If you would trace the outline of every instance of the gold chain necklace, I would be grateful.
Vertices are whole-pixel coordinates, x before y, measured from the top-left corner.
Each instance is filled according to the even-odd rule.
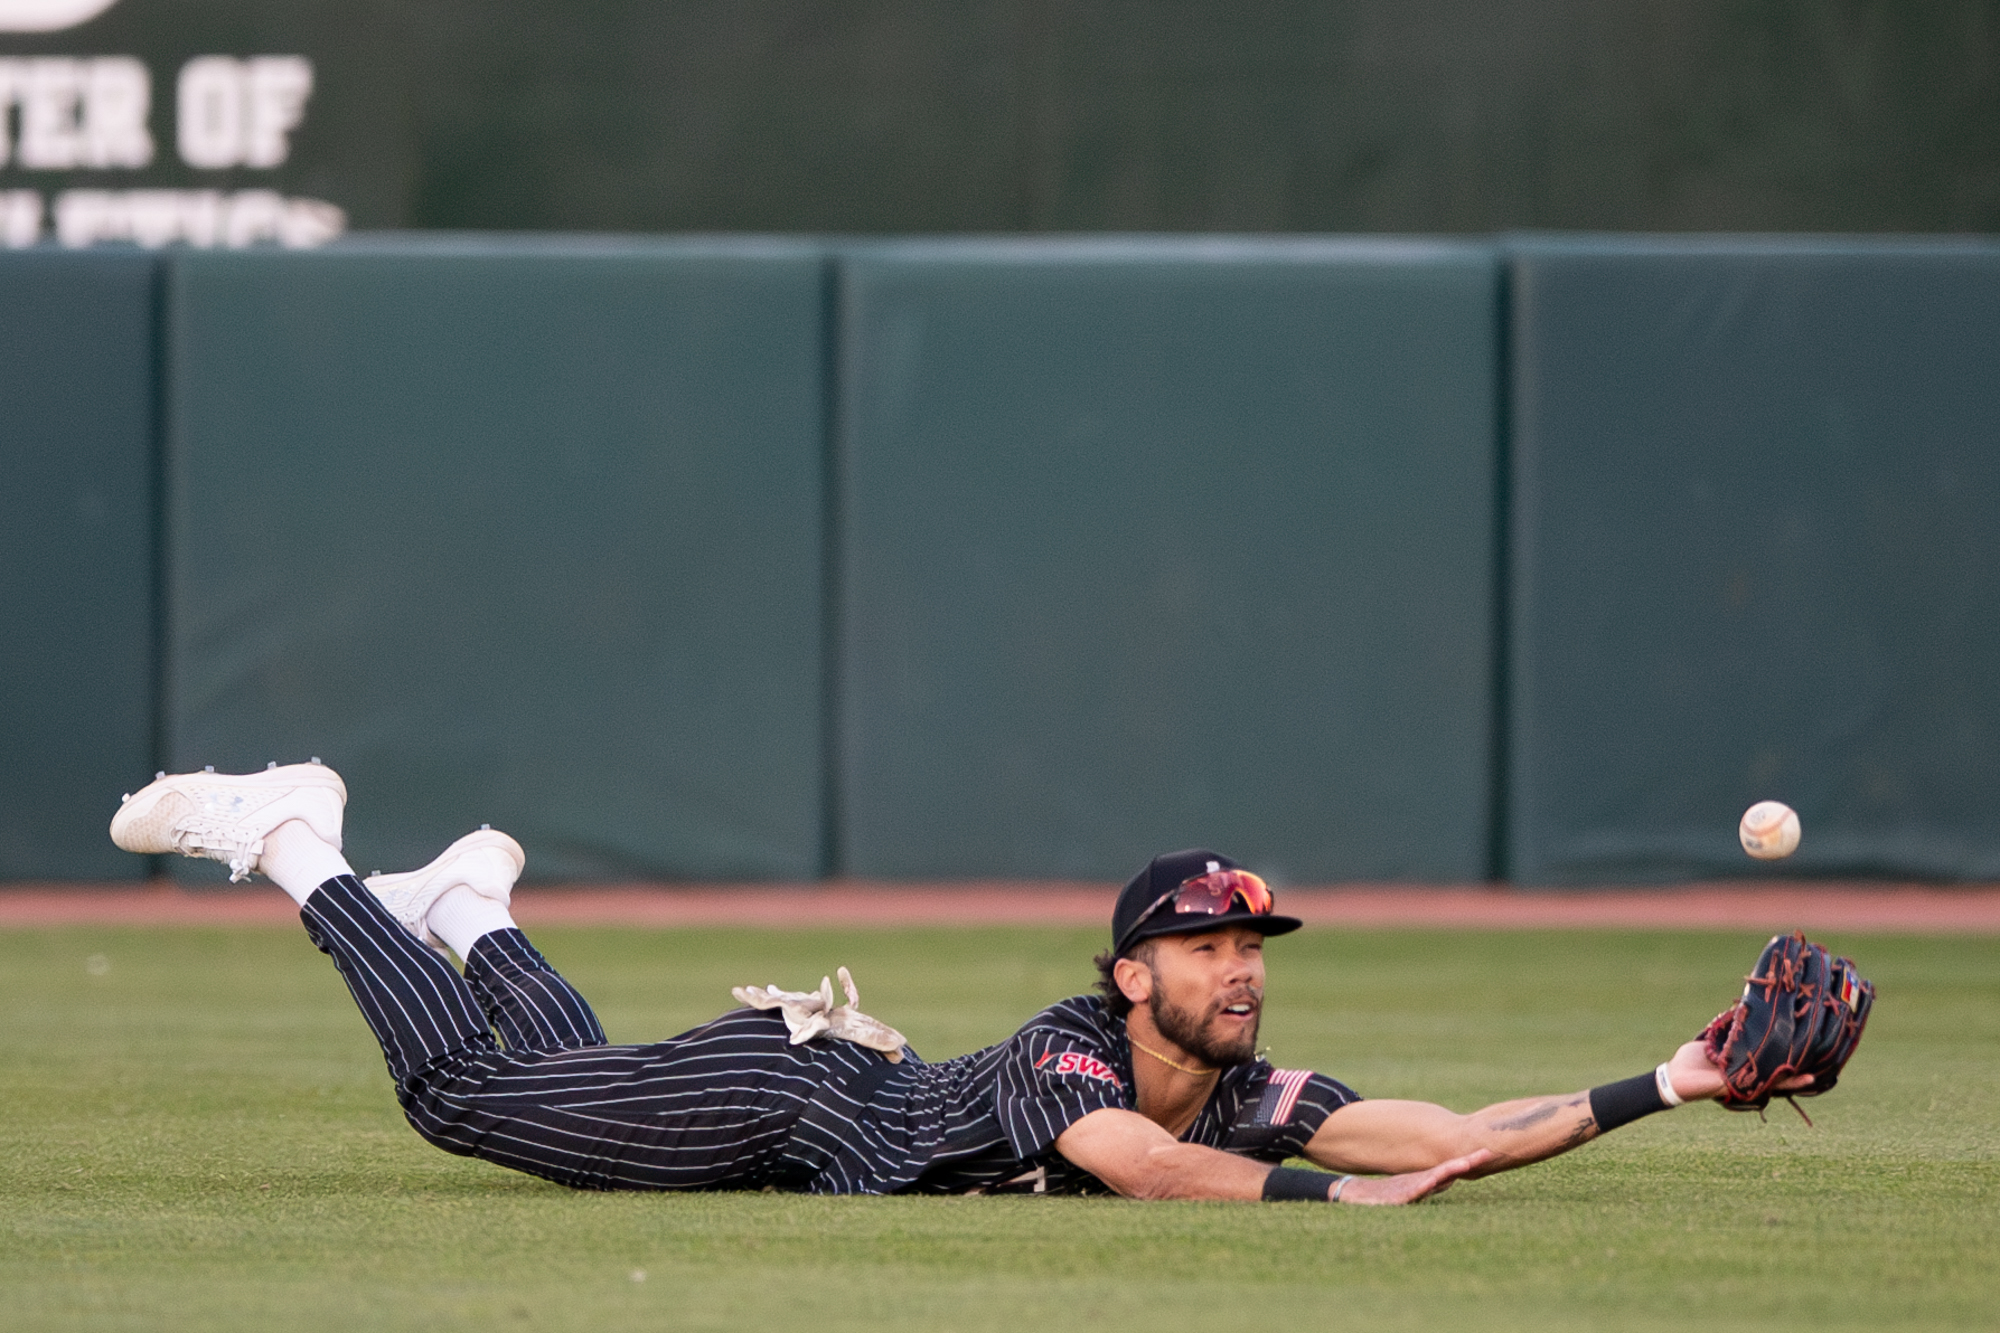
[[[1179,1063],[1141,1043],[1128,1032],[1127,1036],[1132,1045],[1162,1063],[1174,1069],[1187,1074],[1200,1077],[1220,1073],[1215,1069],[1197,1069]]]

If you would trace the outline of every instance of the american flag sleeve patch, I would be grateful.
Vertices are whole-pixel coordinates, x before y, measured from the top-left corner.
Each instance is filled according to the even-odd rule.
[[[1271,1069],[1259,1089],[1253,1085],[1226,1128],[1220,1145],[1229,1151],[1276,1163],[1300,1154],[1333,1110],[1361,1098],[1348,1087],[1325,1075],[1305,1070]]]
[[[1251,1121],[1252,1128],[1274,1128],[1289,1124],[1305,1086],[1313,1076],[1312,1071],[1274,1069],[1271,1075]]]

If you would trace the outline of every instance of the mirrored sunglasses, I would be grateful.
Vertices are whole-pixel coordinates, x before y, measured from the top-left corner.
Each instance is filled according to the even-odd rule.
[[[1175,914],[1220,915],[1229,911],[1233,902],[1240,901],[1245,911],[1255,915],[1269,915],[1274,909],[1274,899],[1268,885],[1256,874],[1239,868],[1213,871],[1185,880],[1175,889],[1163,895],[1145,910],[1127,933],[1128,937],[1170,902]]]

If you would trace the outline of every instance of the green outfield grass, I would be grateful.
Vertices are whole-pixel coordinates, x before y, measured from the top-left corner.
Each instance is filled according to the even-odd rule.
[[[165,1330],[222,1328],[1173,1329],[1212,1326],[1732,1329],[1857,1327],[1992,1328],[2000,1324],[2000,940],[1841,937],[1881,989],[1871,1033],[1836,1094],[1809,1103],[1816,1130],[1779,1105],[1767,1122],[1702,1106],[1647,1120],[1567,1158],[1401,1210],[1285,1205],[1141,1205],[1112,1200],[583,1195],[429,1149],[401,1121],[375,1047],[331,967],[297,931],[64,929],[0,933],[0,1327]],[[1319,929],[1273,943],[1267,1039],[1279,1064],[1316,1066],[1371,1094],[1425,1097],[1463,1109],[1514,1095],[1576,1088],[1649,1069],[1731,997],[1763,939],[1739,934],[1348,932]],[[855,969],[867,1003],[934,1059],[999,1039],[1041,1004],[1085,987],[1095,932],[991,930],[541,932],[542,947],[595,1001],[614,1041],[665,1036],[727,1007],[730,984],[773,981],[801,988],[842,962]]]

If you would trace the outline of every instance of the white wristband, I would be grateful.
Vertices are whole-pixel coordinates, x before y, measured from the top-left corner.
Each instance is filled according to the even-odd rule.
[[[1677,1094],[1672,1084],[1669,1072],[1669,1064],[1663,1062],[1656,1068],[1655,1075],[1656,1086],[1661,1098],[1670,1109],[1684,1104],[1684,1099]]]

